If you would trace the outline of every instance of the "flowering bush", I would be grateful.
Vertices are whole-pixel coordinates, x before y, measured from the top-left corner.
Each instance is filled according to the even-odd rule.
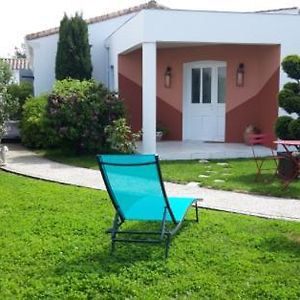
[[[73,79],[66,79],[61,81],[57,81],[54,86],[53,91],[49,96],[46,108],[46,116],[48,129],[56,133],[56,138],[54,146],[61,147],[76,151],[77,153],[90,152],[99,152],[107,150],[108,145],[106,141],[106,137],[104,132],[104,128],[115,120],[124,116],[124,107],[123,103],[115,93],[111,93],[101,84],[99,84],[92,80],[88,80],[81,81]]]
[[[127,125],[126,120],[127,119],[121,118],[112,122],[114,123],[111,125],[106,126],[105,131],[105,132],[107,136],[107,142],[109,143],[110,149],[119,153],[132,153],[136,152],[136,141],[140,138],[141,134],[139,133],[132,133],[131,128]]]

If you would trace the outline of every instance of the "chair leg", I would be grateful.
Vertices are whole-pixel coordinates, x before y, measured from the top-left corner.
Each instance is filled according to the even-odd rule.
[[[259,176],[261,176],[261,172],[264,161],[263,160],[259,163],[257,163],[257,171],[255,181],[258,181]]]
[[[165,258],[168,258],[169,248],[170,248],[171,238],[170,234],[167,234],[165,245]]]
[[[120,220],[119,215],[116,213],[114,218],[113,225],[111,232],[111,253],[112,255],[115,250],[115,245],[116,241],[115,240],[118,230],[118,229],[122,223]]]
[[[198,202],[196,202],[195,208],[196,220],[197,224],[199,221],[199,216],[198,212],[199,212],[198,206]]]
[[[163,239],[165,234],[166,221],[167,211],[167,207],[164,208],[162,223],[161,226],[161,232],[160,239]]]
[[[115,250],[115,243],[116,243],[114,239],[112,237],[111,245],[111,249],[110,254],[113,254]]]

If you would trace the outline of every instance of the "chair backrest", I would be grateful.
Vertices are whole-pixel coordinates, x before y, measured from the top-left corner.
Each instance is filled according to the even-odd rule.
[[[275,146],[273,142],[274,140],[274,136],[273,138],[272,134],[268,134],[262,133],[264,134],[249,134],[248,139],[248,143],[251,145],[253,156],[256,159],[260,159],[257,155],[255,148],[256,145],[260,145],[265,147],[269,149],[273,157],[275,154],[273,148],[275,148]]]
[[[140,214],[143,215],[143,219],[152,220],[151,212],[157,215],[159,213],[163,219],[163,211],[166,206],[168,211],[169,219],[176,223],[174,215],[170,207],[163,184],[157,155],[97,155],[97,159],[103,179],[114,206],[122,220],[130,219],[129,213],[132,207],[136,207],[137,202],[148,199],[149,202],[145,208],[146,211],[141,211]],[[154,210],[160,210],[159,212]]]
[[[272,142],[274,139],[271,134],[249,134],[249,144],[252,146],[256,145],[260,145],[268,147],[272,144]]]

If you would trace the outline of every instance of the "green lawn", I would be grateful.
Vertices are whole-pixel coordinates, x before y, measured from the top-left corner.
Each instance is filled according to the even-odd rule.
[[[224,161],[211,161],[207,164],[201,164],[198,160],[184,161],[165,161],[161,162],[161,166],[164,180],[169,181],[183,183],[192,182],[198,182],[202,186],[226,190],[230,190],[282,197],[291,198],[296,198],[300,199],[300,180],[291,183],[288,189],[283,189],[281,181],[273,176],[271,171],[262,176],[259,181],[255,181],[256,167],[253,159],[235,159],[231,160],[225,160],[229,164],[228,168],[217,164]],[[50,159],[64,163],[77,166],[89,168],[98,169],[97,163],[94,155],[77,156],[71,153],[67,154],[57,150],[49,150],[45,151],[39,151],[38,153]],[[205,175],[210,177],[204,178],[198,176]],[[215,180],[222,180],[225,182],[215,182]],[[267,162],[272,167],[273,162]]]
[[[269,220],[208,210],[202,210],[201,220],[198,224],[192,221],[194,214],[190,213],[184,226],[172,242],[169,259],[164,261],[164,246],[134,245],[118,245],[114,256],[109,255],[110,240],[104,232],[111,224],[113,213],[112,206],[105,192],[82,188],[67,186],[30,179],[6,173],[0,171],[0,299],[175,299],[300,299],[300,223],[294,222]]]

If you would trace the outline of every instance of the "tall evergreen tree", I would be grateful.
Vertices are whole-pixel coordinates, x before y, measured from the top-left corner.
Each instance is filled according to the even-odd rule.
[[[91,78],[92,69],[91,60],[90,47],[88,37],[88,27],[82,16],[77,13],[76,12],[75,16],[70,18],[65,14],[60,24],[59,34],[59,38],[56,57],[56,66],[55,70],[56,74],[56,79],[61,80],[70,77],[76,79],[82,80]]]

